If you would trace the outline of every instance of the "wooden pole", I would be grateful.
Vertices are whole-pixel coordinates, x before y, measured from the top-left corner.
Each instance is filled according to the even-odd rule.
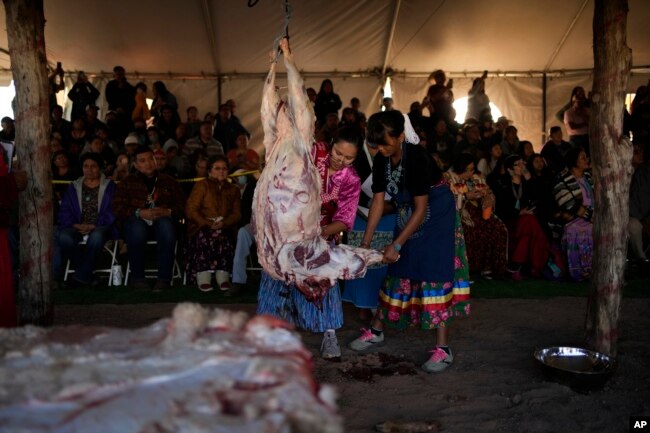
[[[590,140],[595,189],[595,210],[593,230],[594,242],[593,269],[589,295],[585,330],[587,343],[598,351],[612,356],[616,356],[616,346],[619,333],[619,321],[625,263],[627,248],[629,209],[629,188],[632,171],[631,163],[632,149],[630,142],[622,133],[624,103],[631,64],[631,51],[626,44],[626,25],[628,9],[628,0],[595,0],[593,25],[594,79],[593,83],[590,128]]]
[[[44,17],[43,0],[4,0],[8,41],[12,72],[16,90],[16,147],[18,162],[27,173],[28,179],[27,189],[21,194],[19,210],[20,240],[20,275],[18,295],[19,320],[21,324],[49,325],[52,321],[52,306],[50,290],[52,245],[53,239],[52,194],[50,179],[50,154],[48,145],[49,121],[49,94],[44,33]]]

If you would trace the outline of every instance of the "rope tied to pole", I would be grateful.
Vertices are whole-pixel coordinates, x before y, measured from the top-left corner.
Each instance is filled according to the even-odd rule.
[[[274,39],[273,46],[273,50],[276,54],[274,62],[277,62],[281,53],[279,46],[280,41],[284,38],[289,39],[289,24],[293,10],[293,8],[289,2],[289,0],[284,0],[282,4],[282,8],[284,16],[284,22],[283,26],[284,30]],[[248,0],[248,7],[254,7],[260,0]]]

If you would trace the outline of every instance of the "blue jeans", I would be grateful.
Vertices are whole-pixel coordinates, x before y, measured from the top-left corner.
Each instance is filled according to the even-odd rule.
[[[127,219],[124,224],[124,239],[127,245],[128,254],[128,258],[130,265],[130,271],[134,280],[141,280],[145,278],[144,267],[144,258],[146,242],[151,239],[157,241],[157,252],[158,280],[171,281],[174,261],[174,248],[177,240],[175,224],[170,217],[163,217],[155,220],[150,227],[144,220],[136,218],[133,216]]]
[[[238,230],[237,240],[233,262],[232,276],[232,282],[239,284],[246,284],[247,279],[246,268],[247,257],[249,256],[252,244],[253,244],[254,240],[250,225],[250,223]]]
[[[75,280],[88,285],[92,280],[97,258],[101,252],[104,246],[111,236],[111,231],[110,227],[104,226],[102,227],[97,227],[90,232],[87,240],[85,252],[82,253],[82,249],[77,245],[83,240],[83,235],[75,229],[71,227],[58,230],[56,236],[57,247],[60,249],[61,259],[68,257],[72,266],[75,270]],[[55,277],[59,277],[61,272],[63,260],[57,265],[55,259]]]

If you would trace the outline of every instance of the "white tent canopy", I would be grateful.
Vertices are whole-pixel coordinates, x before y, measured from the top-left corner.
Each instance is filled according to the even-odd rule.
[[[426,77],[432,70],[442,69],[455,78],[455,97],[465,96],[472,79],[486,69],[490,71],[485,90],[491,99],[518,128],[520,137],[541,145],[542,132],[556,122],[552,116],[567,101],[573,85],[591,88],[593,0],[480,1],[476,0],[292,0],[293,13],[289,28],[297,63],[306,76],[306,86],[318,89],[323,78],[330,77],[346,106],[353,95],[359,97],[367,114],[377,110],[384,68],[392,75],[396,108],[406,111],[412,101],[421,100],[427,87]],[[59,60],[71,75],[65,79],[69,89],[78,70],[85,70],[102,93],[115,65],[125,66],[130,82],[163,80],[179,100],[181,112],[190,105],[198,106],[201,114],[217,109],[218,101],[233,98],[238,102],[237,114],[253,135],[253,146],[260,147],[259,102],[271,44],[283,29],[283,0],[259,0],[254,7],[248,7],[247,0],[195,0],[183,2],[172,0],[107,1],[97,0],[58,0],[45,2],[47,56],[52,65]],[[650,1],[629,0],[628,46],[632,47],[635,71],[630,82],[630,93],[650,77],[650,32],[646,22],[650,12]],[[8,53],[0,52],[0,69],[6,82],[11,73]],[[6,31],[0,35],[0,51],[8,49]],[[543,77],[546,72],[546,122],[543,105]],[[103,93],[98,103],[104,107]]]

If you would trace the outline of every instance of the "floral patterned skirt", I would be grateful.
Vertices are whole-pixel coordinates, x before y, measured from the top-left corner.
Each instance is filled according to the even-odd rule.
[[[470,270],[474,272],[491,270],[494,276],[501,276],[505,275],[507,267],[507,256],[508,234],[506,226],[500,219],[493,215],[485,221],[482,216],[482,209],[469,203],[465,207],[469,214],[474,225],[473,226],[467,225],[463,226],[467,248]]]
[[[412,326],[427,330],[448,326],[454,317],[464,317],[470,315],[470,295],[469,272],[462,224],[457,214],[455,225],[455,237],[454,280],[445,282],[427,282],[387,276],[379,295],[379,316],[388,327],[402,329]]]
[[[196,282],[196,273],[204,271],[214,270],[232,271],[234,252],[234,246],[231,238],[221,230],[214,230],[204,227],[199,230],[195,235],[188,240],[188,244],[186,258],[186,270],[188,277],[188,283],[193,284]]]
[[[562,246],[566,255],[570,278],[576,281],[581,281],[590,277],[592,269],[593,241],[592,232],[592,224],[581,218],[577,218],[565,225],[562,238]]]

